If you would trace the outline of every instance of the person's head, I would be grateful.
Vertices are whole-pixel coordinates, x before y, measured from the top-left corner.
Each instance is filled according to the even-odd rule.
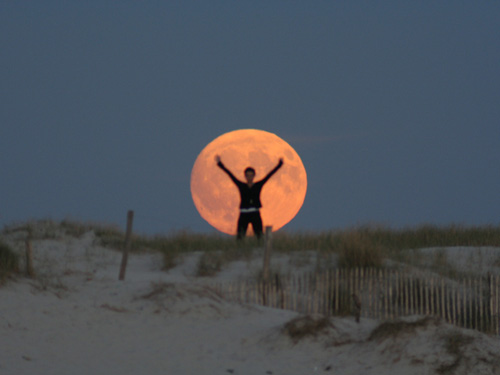
[[[250,167],[247,167],[244,172],[247,183],[252,183],[254,179],[255,175],[255,171],[254,168]]]

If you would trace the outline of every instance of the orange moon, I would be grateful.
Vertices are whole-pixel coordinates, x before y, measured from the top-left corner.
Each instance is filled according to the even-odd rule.
[[[265,184],[261,192],[261,215],[264,226],[272,226],[274,231],[278,230],[292,220],[301,208],[305,198],[307,187],[307,177],[305,168],[298,154],[289,144],[275,134],[261,130],[253,129],[243,129],[229,132],[220,136],[208,144],[198,156],[194,164],[191,175],[191,192],[194,203],[202,218],[219,231],[232,235],[236,234],[237,221],[239,216],[240,195],[237,187],[226,174],[216,165],[215,156],[219,155],[223,164],[240,180],[245,182],[244,169],[250,166],[256,170],[255,182],[259,181],[278,164],[280,158],[283,158],[284,164]]]

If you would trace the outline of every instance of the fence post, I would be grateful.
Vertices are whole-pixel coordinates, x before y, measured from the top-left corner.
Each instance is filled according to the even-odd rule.
[[[120,269],[119,278],[119,280],[124,280],[128,259],[128,254],[130,247],[133,220],[134,212],[135,211],[129,210],[127,216],[127,225],[126,230],[125,241],[122,258]]]
[[[28,237],[25,242],[26,246],[26,273],[28,277],[33,278],[34,278],[35,274],[33,266],[32,251],[32,246],[31,239],[32,238]]]
[[[264,250],[263,269],[263,279],[266,283],[269,279],[270,260],[272,248],[271,234],[272,232],[272,226],[266,226],[265,229],[265,246]]]
[[[498,307],[499,301],[499,295],[498,291],[499,281],[499,277],[497,274],[495,277],[495,293],[494,312],[493,317],[495,325],[495,328],[497,335],[500,335],[499,324],[498,326],[499,321],[498,320],[499,316],[498,315],[499,311]]]

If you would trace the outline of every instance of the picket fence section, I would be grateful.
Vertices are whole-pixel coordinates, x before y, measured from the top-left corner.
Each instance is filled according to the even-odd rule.
[[[344,316],[351,315],[360,318],[390,319],[411,315],[422,315],[435,316],[460,327],[476,329],[485,332],[500,334],[499,328],[499,275],[489,275],[482,277],[464,277],[457,279],[449,279],[439,276],[414,275],[397,270],[365,269],[335,269],[324,272],[318,272],[285,276],[274,275],[269,281],[254,281],[244,280],[216,285],[216,290],[227,298],[241,302],[291,310],[307,314],[339,315]]]

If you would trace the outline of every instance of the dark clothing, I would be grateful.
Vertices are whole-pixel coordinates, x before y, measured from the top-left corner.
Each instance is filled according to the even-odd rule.
[[[250,186],[246,183],[239,180],[220,162],[217,165],[225,172],[226,172],[239,189],[241,201],[239,206],[241,210],[237,226],[237,238],[240,239],[245,236],[248,226],[251,222],[255,235],[260,238],[262,236],[263,228],[262,220],[258,209],[262,207],[260,199],[260,194],[263,186],[276,171],[282,166],[283,162],[280,160],[277,166],[272,170],[261,180]],[[244,211],[248,209],[254,209],[254,211],[246,212]]]
[[[283,162],[281,160],[277,166],[266,175],[263,179],[259,181],[254,183],[251,187],[246,183],[239,180],[219,161],[218,165],[221,169],[228,174],[228,175],[237,186],[239,190],[241,199],[239,208],[261,208],[260,194],[263,186],[276,171],[282,166]]]
[[[262,236],[263,230],[263,225],[259,210],[254,212],[242,213],[241,212],[238,220],[237,229],[237,238],[242,239],[246,234],[248,226],[251,222],[255,235],[259,238]]]

